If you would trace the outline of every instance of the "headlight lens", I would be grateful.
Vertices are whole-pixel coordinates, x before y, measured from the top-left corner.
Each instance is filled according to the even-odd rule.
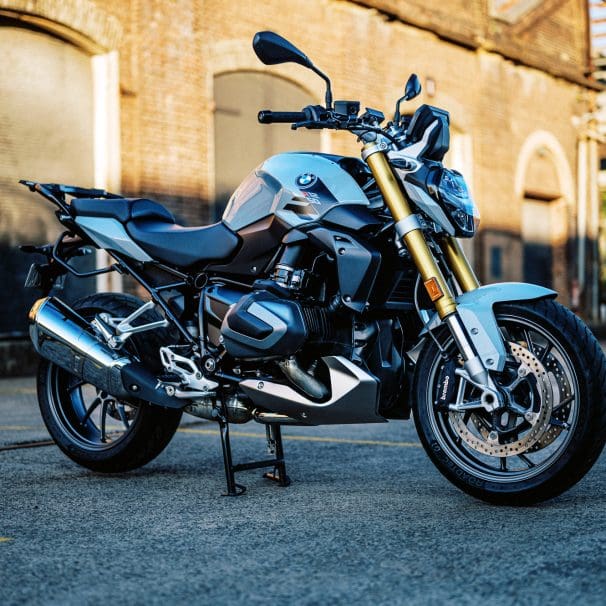
[[[455,235],[459,237],[471,237],[474,235],[480,219],[478,210],[470,194],[464,179],[462,175],[456,171],[448,169],[442,169],[438,184],[437,192],[445,210],[453,222],[456,231]]]

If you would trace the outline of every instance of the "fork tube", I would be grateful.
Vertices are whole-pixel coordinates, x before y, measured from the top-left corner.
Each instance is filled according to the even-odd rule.
[[[452,236],[448,236],[440,242],[440,246],[447,260],[448,264],[454,275],[459,285],[464,292],[475,290],[480,286],[479,282],[460,244],[456,238]]]
[[[445,280],[425,239],[422,231],[414,216],[410,206],[403,194],[390,166],[384,151],[375,143],[369,143],[364,146],[362,156],[366,161],[374,177],[384,199],[396,223],[396,231],[399,225],[404,226],[402,238],[421,276],[425,286],[441,318],[445,318],[456,311],[456,304],[452,293]]]

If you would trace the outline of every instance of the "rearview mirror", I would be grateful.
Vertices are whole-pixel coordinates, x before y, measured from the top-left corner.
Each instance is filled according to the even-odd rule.
[[[256,34],[253,40],[253,48],[258,58],[266,65],[272,65],[290,62],[296,63],[309,68],[313,67],[311,62],[306,55],[287,40],[275,33],[270,31],[263,31]]]
[[[400,106],[403,101],[408,101],[418,96],[421,92],[421,85],[418,76],[413,73],[409,77],[406,83],[404,94],[396,103],[396,107],[393,120],[394,124],[399,125],[401,118]]]
[[[320,76],[326,82],[326,92],[325,96],[327,109],[331,109],[332,105],[332,93],[330,80],[327,75],[317,68],[307,56],[286,39],[275,33],[270,31],[263,31],[255,34],[253,41],[253,48],[258,58],[266,65],[272,65],[291,62],[296,63],[310,69]]]
[[[404,100],[408,101],[416,97],[420,94],[422,89],[420,81],[417,75],[413,73],[410,76],[405,86]]]

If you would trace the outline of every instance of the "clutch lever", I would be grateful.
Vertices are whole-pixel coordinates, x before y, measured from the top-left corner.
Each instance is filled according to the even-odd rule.
[[[297,130],[298,128],[319,129],[327,128],[332,129],[338,129],[339,127],[338,123],[333,122],[329,121],[321,121],[309,120],[309,121],[293,123],[291,126],[291,130]]]

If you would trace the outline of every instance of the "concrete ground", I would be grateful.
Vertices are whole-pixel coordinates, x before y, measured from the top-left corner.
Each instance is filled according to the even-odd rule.
[[[606,457],[602,457],[586,478],[564,496],[531,508],[499,508],[476,501],[452,486],[434,469],[419,444],[411,421],[372,426],[286,429],[285,445],[292,486],[283,489],[261,478],[260,470],[238,475],[250,491],[236,500],[220,496],[224,488],[220,444],[215,426],[190,417],[163,454],[147,466],[129,474],[102,476],[77,467],[54,446],[14,448],[18,443],[49,440],[36,407],[33,381],[29,379],[0,380],[0,605],[23,604],[458,604],[603,604],[606,587]],[[263,428],[251,424],[235,428],[233,439],[237,460],[264,456]]]

